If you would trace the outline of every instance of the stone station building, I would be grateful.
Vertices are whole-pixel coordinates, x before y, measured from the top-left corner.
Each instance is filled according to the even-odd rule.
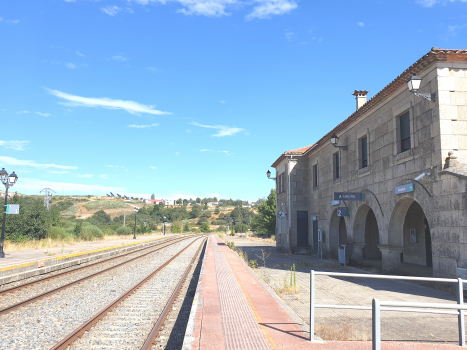
[[[355,264],[367,263],[381,266],[383,271],[395,273],[410,271],[420,274],[438,276],[456,276],[459,268],[467,266],[467,64],[467,50],[446,50],[433,48],[368,101],[366,97],[368,91],[355,91],[358,110],[312,145],[283,153],[272,165],[276,170],[277,213],[276,239],[278,248],[294,252],[304,248],[315,254],[323,252],[324,256],[337,257],[340,245],[346,245],[346,260]],[[416,73],[422,80],[418,93],[428,94],[426,98],[416,95],[407,88],[407,81]],[[333,203],[335,192],[358,194],[357,201],[341,200]],[[333,134],[338,136],[338,148],[329,142]],[[338,207],[342,215],[347,209],[349,216],[338,216]],[[318,243],[320,235],[323,242]]]

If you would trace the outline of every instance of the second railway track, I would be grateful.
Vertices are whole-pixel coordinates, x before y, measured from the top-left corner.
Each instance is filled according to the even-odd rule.
[[[161,266],[183,249],[189,246],[197,238],[190,238],[181,242],[176,243],[155,253],[150,254],[129,264],[125,264],[117,268],[99,275],[99,277],[86,280],[61,291],[11,312],[0,316],[0,349],[48,349],[73,330],[84,323],[105,306],[117,299],[156,268]]]

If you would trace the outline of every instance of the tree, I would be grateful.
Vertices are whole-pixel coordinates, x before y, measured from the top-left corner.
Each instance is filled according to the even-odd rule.
[[[155,198],[155,194],[152,194],[151,196],[151,200],[154,200]]]
[[[201,203],[201,200],[198,196],[196,199],[196,203],[199,203],[197,204]]]
[[[186,233],[190,231],[190,228],[188,223],[185,223],[184,228],[183,226],[183,231]]]
[[[217,197],[214,197],[213,200],[215,202],[219,201],[218,200]]]
[[[183,205],[187,206],[186,205],[188,204],[188,200],[187,199],[183,199]]]
[[[220,214],[220,210],[219,207],[216,207],[214,211],[214,213],[217,214],[215,215]]]
[[[180,198],[175,202],[179,205],[181,205],[183,202],[184,201]]]
[[[200,227],[200,231],[204,233],[208,233],[210,232],[210,228],[207,222],[203,222]]]
[[[269,238],[270,235],[275,233],[276,221],[276,192],[273,188],[265,201],[261,202],[258,208],[258,213],[253,220],[252,225],[253,230],[259,233],[267,233]]]
[[[199,207],[199,206],[194,205],[196,206],[193,206],[191,211],[190,214],[190,218],[196,218],[200,216],[201,216],[202,213],[200,208]]]

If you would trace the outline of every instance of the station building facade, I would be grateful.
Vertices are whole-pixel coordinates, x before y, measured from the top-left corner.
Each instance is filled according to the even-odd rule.
[[[276,170],[277,213],[276,240],[278,249],[293,252],[305,248],[316,254],[320,252],[329,257],[337,257],[340,245],[346,245],[346,261],[356,264],[379,260],[384,272],[399,273],[406,267],[423,267],[435,276],[456,276],[459,268],[467,266],[467,50],[445,50],[434,48],[366,102],[367,91],[355,91],[358,110],[313,144],[299,149],[284,152],[272,165]],[[427,97],[417,96],[407,88],[407,82],[414,73],[423,79],[418,93],[425,93]],[[334,202],[334,193],[361,193],[360,200]],[[337,148],[329,141],[334,133],[339,139]]]

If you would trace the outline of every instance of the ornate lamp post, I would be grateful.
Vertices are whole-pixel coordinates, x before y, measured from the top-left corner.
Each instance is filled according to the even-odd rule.
[[[134,235],[133,239],[136,239],[136,229],[137,219],[136,221],[137,217],[137,213],[139,210],[140,209],[136,207],[134,208],[135,216],[135,224],[134,231]]]
[[[0,258],[5,258],[4,247],[4,238],[5,226],[7,209],[8,189],[13,186],[16,182],[18,178],[18,177],[14,172],[9,175],[8,174],[5,170],[4,167],[0,172],[0,179],[6,189],[5,194],[4,210],[3,215],[3,221],[1,237],[0,250]]]
[[[338,146],[339,138],[335,133],[331,136],[330,140],[331,144],[335,147],[343,150],[347,150],[347,146]]]
[[[165,235],[166,220],[166,216],[163,216],[163,222],[164,220],[163,229],[163,235]]]
[[[411,91],[415,96],[422,97],[429,101],[434,102],[436,101],[435,94],[435,93],[431,94],[427,93],[418,93],[416,92],[420,89],[421,81],[422,79],[414,73],[413,73],[412,77],[407,81],[407,85],[410,92]]]

